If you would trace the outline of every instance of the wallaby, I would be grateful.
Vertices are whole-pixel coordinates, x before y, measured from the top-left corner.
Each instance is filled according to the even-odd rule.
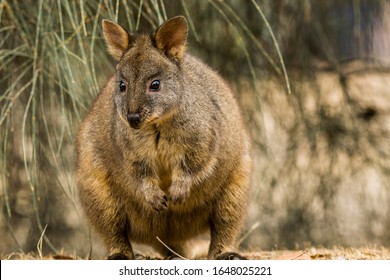
[[[230,89],[219,75],[197,59],[186,53],[188,27],[186,19],[181,15],[164,22],[152,35],[129,33],[119,25],[106,19],[102,21],[103,32],[109,52],[117,62],[116,72],[99,94],[86,118],[82,124],[77,137],[77,167],[76,176],[80,200],[86,215],[92,225],[101,235],[109,251],[108,259],[135,259],[132,242],[150,245],[166,258],[173,254],[160,243],[157,237],[176,253],[190,257],[190,249],[186,242],[204,233],[210,232],[209,259],[242,259],[240,255],[234,252],[236,244],[247,210],[251,164],[249,139],[238,106]]]

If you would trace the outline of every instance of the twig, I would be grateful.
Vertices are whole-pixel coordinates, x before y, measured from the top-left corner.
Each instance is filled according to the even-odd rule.
[[[257,229],[261,224],[258,220],[256,223],[252,225],[246,233],[238,240],[237,244],[239,245],[247,238],[251,235],[253,231]]]
[[[167,245],[157,236],[156,235],[156,239],[165,247],[171,252],[175,255],[184,260],[188,260],[186,258],[177,253],[173,250]]]
[[[308,254],[308,250],[307,250],[305,251],[304,251],[298,255],[291,259],[292,260],[298,259],[300,257],[306,254],[307,252]]]

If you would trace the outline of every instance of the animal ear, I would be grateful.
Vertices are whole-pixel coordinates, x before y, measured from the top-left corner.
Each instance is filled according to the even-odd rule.
[[[115,60],[119,61],[125,51],[129,48],[129,44],[130,36],[124,28],[117,24],[111,21],[104,19],[102,22],[103,33],[108,47],[108,52],[112,55]]]
[[[155,33],[155,41],[157,48],[164,51],[166,55],[174,57],[180,61],[184,55],[185,51],[188,31],[188,27],[187,20],[182,16],[178,16],[172,18],[165,22],[159,27]]]

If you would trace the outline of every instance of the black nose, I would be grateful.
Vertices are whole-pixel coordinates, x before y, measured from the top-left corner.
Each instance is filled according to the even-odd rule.
[[[141,118],[139,113],[136,113],[132,114],[128,114],[127,117],[129,123],[132,128],[138,128],[139,124],[140,124]]]

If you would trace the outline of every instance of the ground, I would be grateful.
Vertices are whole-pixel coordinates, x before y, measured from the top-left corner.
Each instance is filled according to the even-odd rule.
[[[377,248],[348,248],[339,247],[331,249],[321,248],[312,248],[300,251],[288,250],[263,251],[249,252],[242,252],[242,254],[249,259],[260,260],[390,260],[390,249],[381,247]],[[14,253],[1,257],[2,260],[11,259],[15,260],[25,259],[29,260],[36,259],[44,259],[48,260],[53,259],[82,259],[82,258],[64,254],[56,255],[43,256],[31,254]],[[138,255],[138,259],[151,259],[147,257]]]
[[[301,251],[291,251],[285,250],[269,251],[265,251],[255,252],[246,256],[252,259],[290,260],[294,259],[309,260],[390,260],[390,250],[385,248],[345,248],[339,247],[331,249],[321,248],[311,248],[307,250]]]

